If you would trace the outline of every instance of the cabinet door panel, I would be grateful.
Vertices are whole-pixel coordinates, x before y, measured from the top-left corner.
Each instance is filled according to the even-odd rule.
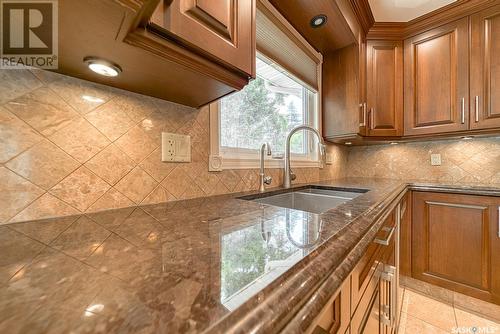
[[[221,0],[217,1],[207,0],[163,0],[153,16],[152,23],[161,28],[172,38],[184,45],[205,55],[211,56],[228,66],[242,71],[250,76],[254,76],[255,70],[255,0]]]
[[[450,194],[415,192],[413,198],[412,249],[412,277],[488,301],[500,302],[499,276],[500,272],[500,239],[498,235],[498,205],[500,205],[500,198]]]
[[[416,36],[405,41],[405,135],[413,135],[468,130],[468,18],[457,21]]]
[[[369,41],[367,48],[367,79],[368,107],[370,111],[368,136],[399,136],[402,134],[403,108],[403,94],[402,90],[403,80],[403,66],[402,43],[389,41]]]
[[[471,122],[471,128],[476,129],[493,128],[500,127],[500,6],[495,6],[471,16],[471,102],[472,109]]]

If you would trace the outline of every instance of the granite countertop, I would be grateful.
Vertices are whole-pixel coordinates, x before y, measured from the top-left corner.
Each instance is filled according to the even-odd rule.
[[[500,196],[500,186],[426,183],[381,179],[343,179],[317,183],[326,186],[366,189],[370,191],[321,215],[266,205],[236,198],[256,194],[252,192],[203,198],[68,217],[18,223],[0,226],[0,332],[13,333],[157,333],[187,333],[276,332],[284,328],[289,332],[301,332],[306,329],[329,297],[349,274],[373,238],[380,224],[408,188],[416,189]]]

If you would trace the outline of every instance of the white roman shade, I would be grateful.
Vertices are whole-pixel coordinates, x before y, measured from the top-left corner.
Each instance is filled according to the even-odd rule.
[[[289,72],[305,84],[315,91],[319,91],[320,85],[322,55],[315,50],[267,0],[257,0],[256,25],[256,37],[257,51]]]

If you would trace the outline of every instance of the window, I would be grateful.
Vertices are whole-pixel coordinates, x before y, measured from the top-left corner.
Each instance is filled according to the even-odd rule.
[[[272,5],[268,0],[258,0],[257,4],[256,17],[256,46],[258,52],[256,62],[256,79],[252,81],[241,91],[230,95],[210,105],[210,156],[209,169],[213,171],[237,168],[256,168],[260,165],[258,151],[263,143],[268,142],[275,154],[284,154],[286,137],[290,130],[298,125],[306,124],[319,129],[319,93],[321,89],[321,73],[322,55],[315,50]],[[292,137],[291,150],[292,167],[319,167],[316,139],[308,132],[298,132]],[[283,165],[283,159],[270,159],[266,163],[267,167],[277,168]]]
[[[303,84],[286,71],[270,61],[260,54],[256,60],[256,79],[252,81],[242,90],[220,100],[214,107],[216,115],[210,119],[218,123],[218,154],[224,162],[223,168],[254,168],[258,166],[258,151],[263,143],[269,143],[273,152],[274,160],[270,161],[272,167],[281,167],[280,162],[274,159],[284,156],[286,137],[290,130],[298,125],[307,124],[317,128],[318,118],[318,95]],[[316,141],[309,132],[300,131],[292,137],[291,145],[292,159],[297,163],[293,165],[316,166],[318,158]]]

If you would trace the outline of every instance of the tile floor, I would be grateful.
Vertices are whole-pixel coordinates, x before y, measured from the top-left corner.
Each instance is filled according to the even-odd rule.
[[[500,334],[500,323],[495,322],[462,310],[451,305],[441,302],[420,294],[406,288],[404,291],[401,317],[399,329],[399,334],[417,334],[421,333],[426,334],[465,333],[485,333],[492,334],[496,333]]]

